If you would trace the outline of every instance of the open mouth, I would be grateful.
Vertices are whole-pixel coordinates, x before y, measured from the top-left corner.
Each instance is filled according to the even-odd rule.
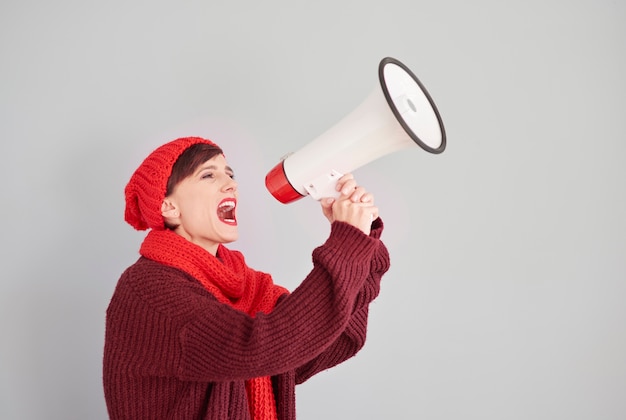
[[[219,219],[226,224],[235,225],[237,224],[235,211],[236,207],[236,200],[232,198],[229,198],[222,200],[218,206],[217,213]]]

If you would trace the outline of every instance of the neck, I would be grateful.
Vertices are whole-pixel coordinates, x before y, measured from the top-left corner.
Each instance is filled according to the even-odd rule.
[[[173,232],[189,241],[190,242],[201,247],[215,257],[217,255],[217,251],[219,247],[219,243],[211,241],[204,240],[201,238],[192,236],[187,232],[180,228],[179,225]]]

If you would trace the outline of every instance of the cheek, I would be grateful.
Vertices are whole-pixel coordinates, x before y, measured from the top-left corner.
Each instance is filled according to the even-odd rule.
[[[205,202],[198,200],[193,200],[186,203],[181,208],[181,213],[188,223],[205,223],[210,220],[214,217],[216,217],[215,212],[212,207]]]

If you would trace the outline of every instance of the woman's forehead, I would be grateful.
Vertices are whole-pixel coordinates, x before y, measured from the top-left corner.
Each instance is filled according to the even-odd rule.
[[[208,169],[215,170],[224,170],[228,172],[235,172],[228,164],[224,155],[223,154],[219,154],[198,165],[198,166],[194,172],[196,174],[201,171]]]

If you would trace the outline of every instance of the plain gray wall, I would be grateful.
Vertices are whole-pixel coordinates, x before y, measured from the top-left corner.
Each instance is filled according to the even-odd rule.
[[[240,183],[240,240],[231,246],[244,252],[251,267],[273,273],[275,281],[293,290],[311,268],[311,250],[326,239],[328,228],[316,202],[308,199],[286,206],[275,201],[264,188],[264,175],[283,155],[306,144],[354,109],[376,85],[378,60],[391,55],[407,64],[427,87],[442,113],[448,134],[448,149],[438,157],[415,149],[382,158],[354,172],[358,180],[374,193],[387,227],[384,235],[393,263],[372,309],[367,346],[357,357],[297,388],[299,419],[626,419],[626,56],[626,4],[623,0],[439,1],[294,1],[234,2],[188,1],[8,1],[0,6],[0,110],[2,214],[0,308],[0,419],[106,419],[101,374],[105,311],[120,273],[136,259],[143,234],[123,223],[123,189],[133,170],[152,149],[178,136],[203,135],[222,145]]]

